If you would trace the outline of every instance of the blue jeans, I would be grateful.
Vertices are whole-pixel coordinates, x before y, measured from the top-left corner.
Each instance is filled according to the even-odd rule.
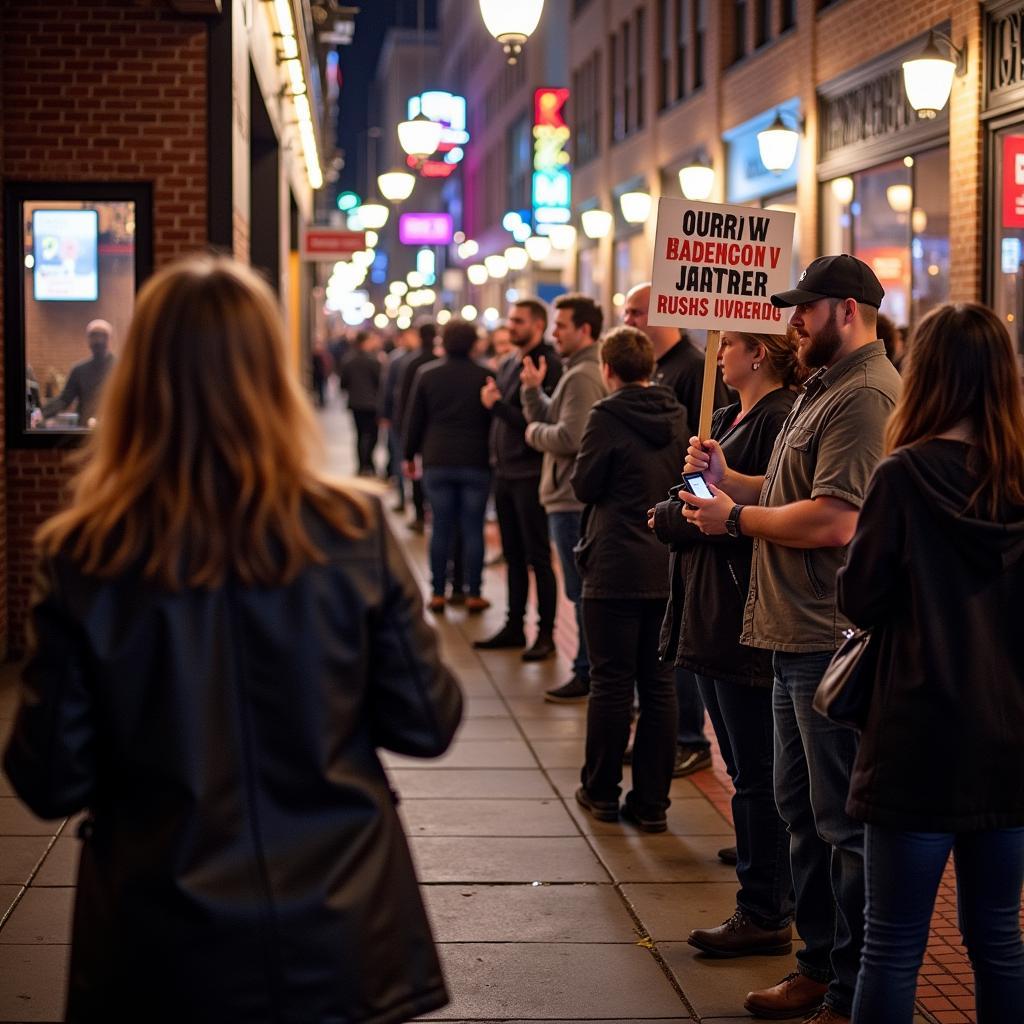
[[[917,977],[927,945],[936,894],[951,849],[955,855],[960,927],[975,974],[975,990],[978,1024],[1009,1024],[1024,1021],[1024,955],[1019,918],[1024,869],[1024,828],[954,834],[901,832],[867,824],[865,832],[867,898],[865,942],[853,1009],[853,1020],[862,1024],[909,1024],[913,1017]]]
[[[746,686],[697,675],[700,692],[719,741],[719,747],[735,789],[732,804],[738,859],[736,872],[740,887],[735,904],[760,927],[772,930],[783,928],[793,920],[793,891],[789,853],[789,837],[776,805],[773,787],[773,767],[774,761],[772,692],[770,688]]]
[[[489,470],[469,467],[430,467],[423,470],[423,483],[432,514],[432,526],[429,551],[433,594],[444,596],[448,564],[453,552],[453,543],[457,525],[461,529],[465,578],[470,595],[480,596],[484,554],[484,519],[490,484]]]
[[[798,969],[807,977],[830,984],[824,1000],[839,1015],[850,1016],[863,942],[864,901],[863,826],[846,814],[845,807],[859,737],[854,731],[831,723],[812,709],[813,695],[832,656],[828,653],[774,653],[773,707],[775,730],[774,788],[778,809],[790,832],[790,855],[796,902],[795,924],[806,946],[797,953]]]
[[[709,748],[710,744],[704,732],[705,707],[697,683],[697,677],[690,670],[680,667],[675,667],[675,681],[678,709],[677,746]]]
[[[578,634],[578,647],[573,663],[574,676],[585,682],[590,682],[590,669],[582,617],[582,585],[575,560],[574,548],[580,537],[581,512],[577,511],[563,511],[548,513],[548,525],[561,565],[565,595],[574,605]]]

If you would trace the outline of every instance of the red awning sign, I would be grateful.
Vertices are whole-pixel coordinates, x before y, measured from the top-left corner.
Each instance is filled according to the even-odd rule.
[[[366,247],[365,233],[326,227],[312,227],[302,230],[300,242],[300,258],[309,261],[333,261],[340,260]]]

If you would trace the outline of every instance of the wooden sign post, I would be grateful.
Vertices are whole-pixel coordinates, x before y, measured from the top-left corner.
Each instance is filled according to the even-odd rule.
[[[780,334],[786,331],[785,317],[770,303],[770,295],[790,288],[790,268],[795,216],[792,212],[659,198],[648,324],[655,326],[672,326],[684,329],[704,329],[708,331],[699,426],[701,440],[709,437],[721,331]]]

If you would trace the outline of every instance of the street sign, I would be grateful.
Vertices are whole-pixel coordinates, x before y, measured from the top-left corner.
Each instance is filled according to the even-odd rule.
[[[300,259],[308,261],[319,261],[332,262],[344,259],[355,252],[366,248],[365,233],[360,231],[352,231],[324,226],[312,226],[302,229],[300,240]]]

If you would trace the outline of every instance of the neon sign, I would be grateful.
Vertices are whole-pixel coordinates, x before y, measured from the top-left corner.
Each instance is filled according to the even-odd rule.
[[[444,213],[415,212],[402,214],[399,219],[399,237],[403,245],[446,245],[451,243],[453,235],[453,221],[450,214]]]
[[[534,220],[538,234],[547,234],[552,225],[568,223],[571,218],[571,174],[567,167],[570,158],[567,149],[570,133],[563,111],[569,96],[568,88],[542,88],[535,91],[534,102],[534,170],[532,178],[532,199]]]
[[[445,178],[451,175],[464,156],[463,148],[469,141],[469,135],[466,129],[466,98],[443,91],[429,91],[410,98],[407,107],[409,119],[413,119],[421,112],[428,118],[442,125],[441,141],[435,154],[421,163],[414,157],[409,157],[407,161],[410,167],[420,172],[423,177]]]

